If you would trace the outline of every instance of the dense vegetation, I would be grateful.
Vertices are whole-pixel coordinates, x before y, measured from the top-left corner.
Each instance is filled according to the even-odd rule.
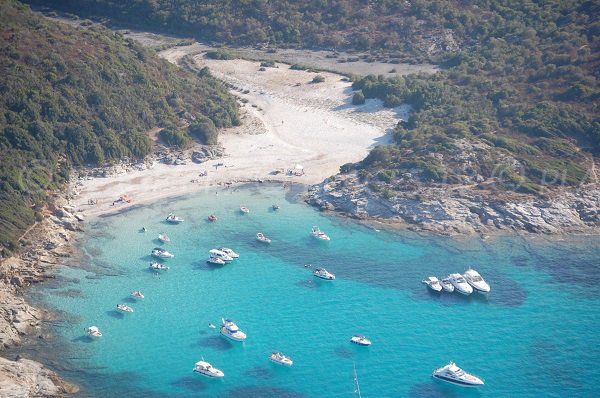
[[[71,166],[98,165],[124,158],[143,158],[151,149],[151,142],[144,132],[155,126],[178,126],[187,120],[208,120],[217,127],[239,124],[237,104],[222,84],[207,74],[195,76],[174,67],[134,42],[100,27],[83,30],[45,20],[14,0],[0,0],[0,249],[14,250],[18,238],[27,226],[33,223],[48,191],[58,187],[67,179]],[[188,132],[183,132],[185,138],[190,139]]]

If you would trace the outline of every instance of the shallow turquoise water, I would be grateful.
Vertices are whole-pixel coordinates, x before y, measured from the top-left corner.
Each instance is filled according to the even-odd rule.
[[[82,246],[89,257],[76,267],[59,269],[57,283],[42,285],[32,293],[34,298],[63,313],[64,320],[54,327],[60,337],[39,350],[52,350],[53,367],[83,386],[81,396],[118,397],[138,396],[205,397],[353,397],[353,363],[355,363],[363,397],[400,397],[411,396],[536,397],[593,396],[600,381],[598,323],[600,319],[600,286],[590,277],[597,273],[600,250],[597,236],[562,240],[498,238],[485,242],[477,238],[451,238],[373,230],[350,221],[325,216],[286,195],[280,187],[259,186],[233,190],[208,191],[182,199],[168,201],[90,222]],[[489,297],[478,295],[465,298],[455,294],[431,295],[420,282],[425,276],[462,272],[471,264],[493,285]],[[486,380],[486,386],[473,391],[432,380],[432,370],[451,361]],[[156,238],[161,231],[169,234],[172,242],[165,245],[176,257],[166,262],[172,268],[158,277],[147,269],[150,250],[159,244]],[[231,342],[206,325],[219,322],[222,316],[232,318],[249,336],[244,343]],[[219,268],[206,264],[208,250],[224,244],[242,254],[234,263]],[[225,372],[224,380],[205,379],[192,373],[193,364],[202,357]],[[321,265],[337,275],[336,282],[326,282],[314,278],[306,264]],[[273,349],[293,357],[294,367],[282,368],[266,360]],[[317,225],[332,237],[331,243],[316,242],[309,234],[312,225]],[[97,324],[105,335],[93,343],[84,336],[83,328]],[[349,344],[350,336],[362,332],[374,342],[369,348]],[[182,225],[169,225],[162,221],[171,210],[186,220]],[[117,302],[134,306],[135,313],[123,316],[113,311]],[[271,246],[262,245],[253,238],[259,230],[274,240]],[[147,297],[138,303],[129,300],[129,292],[139,288]],[[220,218],[215,224],[205,220],[212,212]],[[241,215],[239,205],[249,206],[251,214]],[[272,203],[280,203],[281,209],[275,212],[270,209]],[[138,232],[143,225],[149,232]]]

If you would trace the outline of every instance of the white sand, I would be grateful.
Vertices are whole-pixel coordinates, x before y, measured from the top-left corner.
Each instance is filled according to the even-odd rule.
[[[326,82],[315,84],[310,83],[315,73],[291,70],[284,63],[259,73],[259,63],[239,60],[225,61],[206,60],[200,56],[195,56],[198,66],[209,66],[213,75],[249,93],[244,94],[238,90],[231,91],[248,102],[242,106],[243,125],[222,131],[219,139],[226,151],[226,157],[201,164],[172,165],[158,164],[144,171],[134,171],[113,177],[80,181],[78,186],[72,188],[72,193],[77,193],[72,204],[89,216],[121,210],[127,206],[155,201],[168,197],[178,196],[211,186],[232,182],[266,180],[287,181],[308,184],[318,183],[338,172],[341,165],[362,160],[373,145],[389,142],[390,135],[385,133],[409,112],[407,108],[385,109],[378,100],[370,100],[364,105],[358,107],[351,105],[352,92],[349,83],[341,81],[341,76],[329,73],[321,73]],[[180,46],[160,54],[173,63],[186,53]],[[299,172],[295,165],[302,165],[305,174],[301,176],[273,175],[272,171],[292,169]],[[112,202],[125,193],[133,200],[131,204],[111,206]],[[97,205],[87,205],[90,199],[99,200]],[[197,176],[203,170],[209,171],[206,177]],[[216,169],[218,162],[225,165]]]

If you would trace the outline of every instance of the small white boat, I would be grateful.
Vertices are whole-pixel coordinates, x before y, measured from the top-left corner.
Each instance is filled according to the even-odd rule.
[[[225,265],[226,263],[224,260],[219,257],[211,255],[206,261],[211,264],[221,265]]]
[[[239,258],[240,255],[231,249],[226,247],[218,247],[217,250],[221,250],[220,251],[225,253],[231,257],[235,259],[235,258]]]
[[[320,240],[325,241],[329,241],[330,239],[330,237],[320,230],[317,226],[313,226],[311,232],[312,236]]]
[[[245,207],[246,206],[241,206],[240,208],[240,212],[246,214],[248,214],[250,212],[249,208]]]
[[[208,324],[208,328],[215,329],[216,327],[214,324],[210,323]]]
[[[195,367],[193,368],[193,372],[209,377],[216,378],[220,378],[224,377],[224,372],[219,369],[215,368],[209,363],[205,361],[199,361],[195,363]]]
[[[441,279],[440,283],[444,291],[449,292],[454,292],[455,289],[453,285],[448,277]]]
[[[211,256],[220,258],[221,259],[226,262],[230,262],[233,261],[233,257],[230,256],[226,253],[218,249],[210,249],[209,252]]]
[[[174,254],[173,254],[162,248],[156,247],[152,250],[151,255],[152,256],[157,258],[166,259],[174,257]]]
[[[292,366],[293,362],[291,358],[286,356],[279,352],[274,352],[270,355],[269,360],[280,365],[288,366]]]
[[[160,241],[165,243],[170,242],[170,240],[169,236],[165,233],[162,233],[158,235],[159,242]]]
[[[322,268],[318,268],[313,271],[313,275],[319,278],[326,280],[335,280],[335,276],[334,274],[327,271],[326,269]]]
[[[236,341],[242,341],[246,339],[247,335],[242,331],[238,327],[232,320],[228,319],[222,319],[222,324],[220,329],[220,333],[226,337]]]
[[[469,285],[470,285],[477,291],[483,293],[489,293],[491,289],[489,285],[481,276],[476,270],[470,268],[462,275]]]
[[[364,346],[368,346],[372,344],[371,340],[369,340],[366,336],[362,335],[355,335],[353,336],[352,336],[350,341],[353,343]]]
[[[437,277],[433,276],[434,277],[429,277],[421,282],[425,283],[432,291],[436,292],[440,292],[444,289],[443,288],[440,282]]]
[[[145,297],[141,291],[137,290],[131,292],[131,297],[142,299]]]
[[[449,279],[456,291],[464,295],[469,295],[473,292],[473,288],[467,282],[463,276],[458,273],[453,273],[448,276]]]
[[[271,239],[270,239],[264,235],[265,234],[259,232],[259,233],[256,234],[256,238],[259,242],[269,244],[271,243]]]
[[[214,222],[217,221],[217,217],[213,214],[212,214],[207,217],[208,221]]]
[[[170,213],[166,219],[166,220],[168,223],[177,224],[181,223],[185,220],[177,216],[172,213]]]
[[[94,326],[91,326],[87,328],[86,327],[85,331],[87,335],[93,338],[103,337],[102,336],[102,334],[98,327]]]
[[[277,210],[281,208],[280,207],[278,204],[273,204],[272,207],[273,210]]]
[[[169,268],[169,267],[160,263],[156,262],[152,262],[151,264],[150,262],[149,268],[153,270],[168,270]]]
[[[132,313],[134,312],[133,308],[127,305],[123,304],[117,304],[116,307],[117,310],[121,312],[128,313]]]
[[[433,371],[432,376],[433,377],[440,380],[457,385],[465,387],[475,387],[483,385],[484,381],[478,377],[477,377],[466,372],[457,366],[454,362],[450,362],[449,364],[441,368],[439,368]]]

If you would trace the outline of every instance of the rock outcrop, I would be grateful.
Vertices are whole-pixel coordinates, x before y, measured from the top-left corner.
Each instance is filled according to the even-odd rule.
[[[74,393],[78,391],[78,387],[64,381],[54,372],[46,368],[39,363],[28,359],[20,358],[15,361],[0,357],[0,396],[5,398],[46,397],[59,397]]]

